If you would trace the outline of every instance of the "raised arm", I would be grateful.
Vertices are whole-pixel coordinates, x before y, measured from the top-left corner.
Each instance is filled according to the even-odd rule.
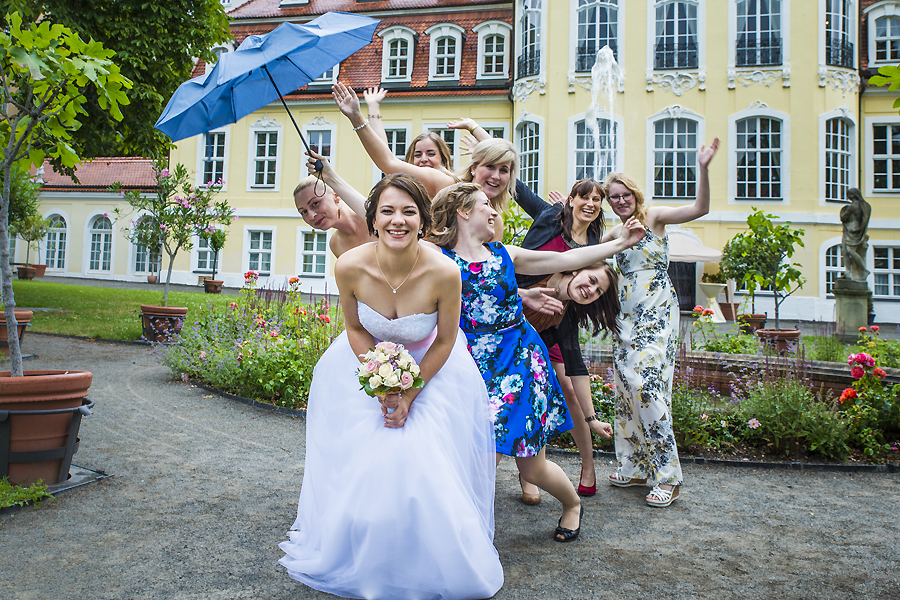
[[[648,209],[648,225],[655,231],[662,229],[665,225],[686,223],[706,215],[709,211],[710,199],[708,172],[708,166],[717,151],[719,144],[719,140],[716,136],[709,146],[703,145],[698,153],[698,174],[696,198],[694,203],[686,206],[676,207],[655,206]]]
[[[561,253],[546,251],[529,250],[513,246],[505,246],[514,262],[516,273],[528,275],[540,275],[578,269],[603,261],[626,249],[631,247],[643,238],[646,232],[643,226],[635,219],[631,217],[622,229],[619,237],[609,242],[574,249]]]
[[[361,217],[365,218],[365,205],[366,197],[360,193],[344,181],[336,172],[326,158],[314,151],[310,150],[307,154],[310,158],[308,159],[307,166],[310,174],[315,174],[315,159],[321,160],[323,167],[322,172],[322,179],[355,213]]]
[[[479,142],[491,139],[492,137],[484,128],[479,125],[471,118],[461,118],[447,123],[448,128],[465,130],[470,132],[476,139]]]
[[[379,138],[377,133],[370,127],[370,123],[362,115],[358,98],[352,89],[339,82],[332,86],[333,97],[340,110],[349,120],[368,154],[379,169],[386,173],[404,173],[414,176],[422,182],[430,196],[436,195],[438,191],[455,183],[455,178],[431,167],[419,167],[405,162],[396,157],[383,139]]]
[[[386,96],[388,90],[378,87],[366,88],[363,92],[363,96],[366,102],[368,110],[369,127],[387,144],[388,143],[380,109],[380,105]]]
[[[526,185],[521,180],[516,179],[516,190],[515,201],[532,219],[536,219],[550,204],[545,202]]]

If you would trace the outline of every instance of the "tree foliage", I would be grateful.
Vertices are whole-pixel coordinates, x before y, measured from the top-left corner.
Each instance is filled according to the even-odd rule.
[[[134,83],[128,94],[130,104],[123,108],[124,119],[116,120],[103,108],[101,99],[96,92],[88,90],[85,106],[91,126],[74,133],[72,143],[82,158],[102,156],[143,156],[158,158],[166,155],[170,144],[169,138],[152,127],[177,87],[189,78],[196,58],[214,62],[213,47],[232,39],[227,18],[219,0],[0,0],[0,8],[18,4],[32,18],[66,26],[86,39],[92,38],[116,53],[116,61],[124,75]]]
[[[0,138],[2,185],[0,196],[0,273],[2,277],[2,295],[7,323],[12,374],[20,377],[23,373],[20,347],[18,342],[8,238],[11,191],[14,169],[22,170],[29,164],[40,166],[48,155],[71,168],[81,159],[72,144],[72,136],[81,126],[87,113],[85,91],[95,91],[98,105],[116,119],[122,119],[120,107],[129,103],[125,91],[132,84],[111,60],[113,53],[91,38],[86,40],[60,24],[24,22],[16,12],[5,16],[7,27],[0,31]]]
[[[875,86],[889,86],[887,90],[893,92],[900,89],[900,66],[889,65],[885,65],[878,68],[879,74],[869,78],[868,83]],[[900,98],[896,98],[892,107],[896,109],[900,108]]]

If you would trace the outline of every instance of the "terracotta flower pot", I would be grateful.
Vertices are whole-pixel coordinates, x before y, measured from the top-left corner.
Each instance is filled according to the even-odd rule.
[[[157,275],[147,275],[147,280],[149,284],[153,284],[157,283],[158,277]]]
[[[737,317],[741,324],[740,329],[742,333],[752,334],[758,329],[764,327],[767,319],[767,314],[741,314]]]
[[[30,323],[33,316],[33,311],[21,309],[14,309],[16,320],[18,324],[18,337],[21,344],[26,328]],[[4,312],[0,311],[0,355],[9,356],[9,339]]]
[[[24,377],[11,377],[9,371],[0,372],[0,477],[8,474],[11,484],[27,486],[42,478],[44,484],[51,485],[67,480],[72,457],[78,448],[77,432],[84,409],[80,410],[92,381],[92,373],[84,371],[36,370],[25,372]],[[24,411],[61,410],[59,414],[16,415]],[[40,457],[26,454],[40,452]]]
[[[737,313],[739,303],[733,303],[725,302],[723,303],[719,303],[723,316],[726,320],[731,321],[735,320]]]
[[[36,265],[32,265],[35,269],[35,276],[38,277],[43,277],[45,274],[47,267],[47,265],[43,264],[34,264]]]
[[[794,329],[757,329],[755,332],[760,339],[763,345],[774,348],[780,354],[784,354],[792,350],[796,350],[801,334],[800,330]]]
[[[166,343],[170,341],[181,332],[184,320],[188,310],[188,307],[167,307],[148,305],[141,305],[141,312],[143,335],[149,341]]]
[[[34,266],[25,265],[17,266],[17,271],[18,279],[23,280],[30,280],[34,278],[36,270]]]
[[[204,282],[205,293],[212,293],[217,294],[222,292],[224,280],[205,279]]]

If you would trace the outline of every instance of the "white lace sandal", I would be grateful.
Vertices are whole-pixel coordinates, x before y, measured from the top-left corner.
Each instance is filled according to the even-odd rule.
[[[657,485],[651,491],[646,498],[648,505],[655,507],[669,507],[675,499],[678,498],[680,486],[675,486],[670,490],[666,490]]]
[[[648,484],[646,479],[629,478],[625,477],[618,472],[607,475],[611,485],[619,487],[644,486]]]

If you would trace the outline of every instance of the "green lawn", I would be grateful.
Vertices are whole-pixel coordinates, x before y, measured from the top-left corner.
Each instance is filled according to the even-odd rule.
[[[136,340],[141,338],[140,304],[161,305],[163,292],[156,290],[136,290],[74,285],[35,280],[14,280],[13,284],[16,306],[20,308],[54,308],[62,311],[35,311],[29,331],[119,340]],[[191,325],[198,308],[210,302],[223,307],[236,299],[232,296],[171,291],[169,297],[168,306],[184,306],[189,308],[185,326]]]

